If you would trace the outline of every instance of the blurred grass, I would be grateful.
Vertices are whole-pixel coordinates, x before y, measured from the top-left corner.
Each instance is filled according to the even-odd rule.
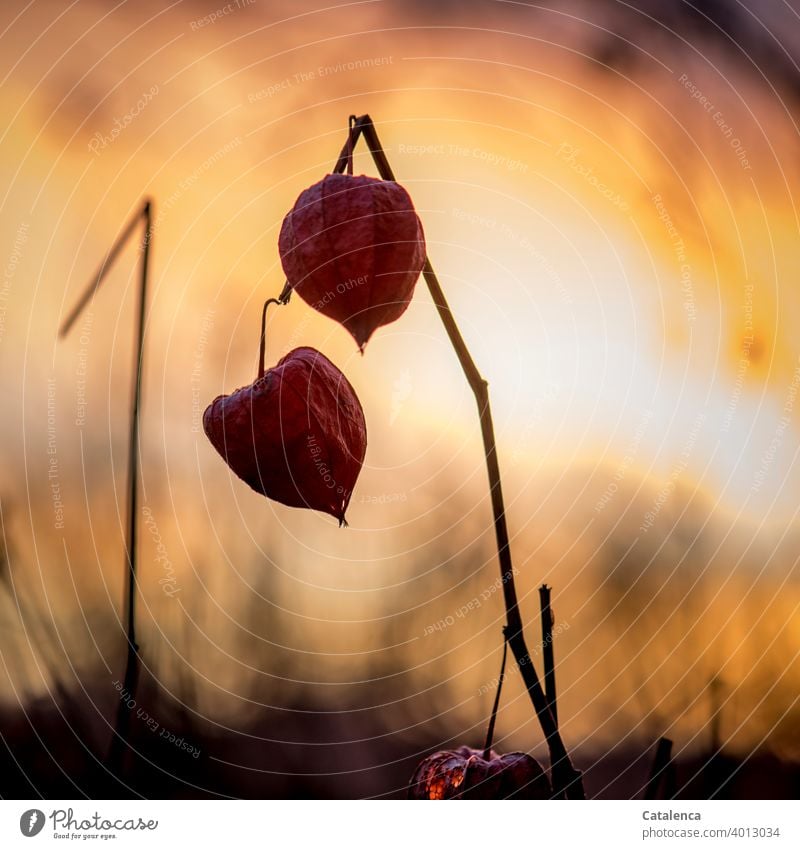
[[[267,523],[253,540],[243,539],[215,512],[215,530],[194,525],[191,545],[183,544],[164,500],[151,490],[148,502],[170,561],[172,595],[165,594],[154,538],[142,531],[140,638],[146,679],[136,700],[148,716],[202,753],[198,761],[152,733],[144,720],[134,721],[136,755],[130,766],[131,785],[140,795],[179,794],[356,796],[399,793],[416,757],[447,743],[481,743],[498,669],[503,611],[491,538],[460,498],[450,498],[414,521],[422,546],[378,564],[329,561]],[[576,540],[571,517],[595,502],[607,478],[587,479],[576,469],[539,503],[535,525],[528,526],[518,503],[512,508],[511,527],[527,529],[512,542],[523,609],[532,635],[538,634],[536,587],[544,580],[554,586],[560,719],[564,735],[588,775],[590,795],[630,793],[647,781],[649,748],[660,735],[673,737],[686,793],[704,793],[710,779],[704,765],[715,733],[724,747],[714,769],[737,769],[725,793],[758,792],[752,771],[782,763],[768,785],[776,795],[791,795],[800,746],[797,587],[789,557],[796,538],[790,533],[781,548],[740,528],[738,535],[699,498],[679,491],[664,518],[636,548],[621,547],[626,523],[638,519],[653,493],[631,480]],[[69,557],[72,581],[43,563],[41,570],[14,544],[3,559],[0,612],[3,699],[0,726],[12,774],[24,773],[46,795],[68,790],[62,770],[86,792],[112,793],[101,767],[91,761],[105,756],[123,663],[122,631],[111,606],[121,597],[118,535],[107,528],[93,543],[104,553],[100,584],[87,580],[75,555]],[[518,674],[510,670],[495,735],[499,750],[524,749],[545,760],[541,737]],[[312,515],[282,510],[280,521],[316,524]],[[451,529],[436,543],[438,526]]]

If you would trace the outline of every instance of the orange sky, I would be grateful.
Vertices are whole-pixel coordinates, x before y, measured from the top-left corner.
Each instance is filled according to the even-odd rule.
[[[333,7],[256,0],[217,17],[217,3],[5,4],[1,15],[0,252],[5,258],[0,338],[5,460],[2,481],[25,550],[60,559],[66,549],[46,507],[48,379],[54,380],[54,418],[67,512],[66,546],[84,556],[88,525],[97,532],[88,560],[116,551],[122,498],[135,254],[129,251],[98,297],[84,335],[56,344],[56,328],[130,212],[148,194],[157,208],[146,374],[145,483],[185,567],[205,546],[209,526],[219,549],[246,548],[268,527],[311,584],[326,580],[341,596],[392,583],[394,572],[368,578],[351,564],[431,555],[451,491],[471,513],[477,540],[487,525],[485,482],[474,405],[423,285],[403,320],[378,332],[361,359],[346,332],[296,300],[271,318],[268,355],[274,360],[290,346],[313,343],[344,369],[365,404],[370,438],[367,463],[351,507],[349,533],[260,500],[233,480],[196,427],[198,406],[253,379],[261,302],[283,286],[276,247],[279,224],[301,190],[328,171],[342,145],[349,113],[371,113],[396,173],[413,197],[425,227],[430,256],[475,358],[490,382],[508,498],[523,548],[536,549],[537,523],[555,514],[585,530],[609,514],[592,509],[620,473],[631,488],[625,522],[636,528],[667,486],[671,502],[655,520],[661,538],[669,538],[678,499],[702,498],[708,521],[747,523],[739,552],[753,542],[773,553],[773,533],[792,529],[800,492],[797,315],[797,95],[785,79],[785,56],[797,55],[773,9],[764,30],[743,12],[729,33],[675,16],[663,25],[612,4],[565,4],[552,9],[516,3],[421,4],[372,0]],[[115,599],[117,569],[104,565],[91,568],[91,592]],[[587,563],[606,540],[606,525],[584,545]],[[355,168],[375,173],[362,151]],[[76,411],[85,402],[86,423],[75,425]],[[587,503],[582,479],[594,483]]]

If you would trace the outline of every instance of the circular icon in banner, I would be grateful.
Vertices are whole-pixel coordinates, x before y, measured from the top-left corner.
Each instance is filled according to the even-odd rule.
[[[45,822],[45,815],[40,809],[31,809],[24,812],[20,818],[20,829],[23,835],[30,837],[38,835],[44,826]]]

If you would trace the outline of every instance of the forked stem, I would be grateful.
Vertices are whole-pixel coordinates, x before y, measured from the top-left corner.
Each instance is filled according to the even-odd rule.
[[[543,690],[524,639],[522,619],[517,599],[493,424],[487,384],[477,368],[457,325],[429,259],[425,259],[423,274],[434,303],[475,398],[478,408],[489,482],[506,615],[506,639],[515,657],[548,745],[551,764],[551,779],[555,797],[585,798],[581,773],[574,768],[567,752]],[[359,138],[363,135],[379,173],[383,180],[395,181],[395,177],[369,115],[363,115],[349,122],[348,138],[334,167],[334,173],[342,173],[352,159],[352,151]]]
[[[136,606],[138,519],[138,481],[140,466],[139,428],[142,397],[142,379],[149,263],[149,253],[153,235],[151,201],[146,200],[140,210],[135,213],[106,256],[92,280],[60,328],[59,337],[65,336],[93,297],[117,258],[127,244],[140,222],[144,221],[144,234],[141,244],[141,267],[137,317],[137,325],[131,409],[128,466],[128,509],[125,553],[126,567],[125,625],[127,648],[123,688],[117,708],[115,727],[108,756],[109,769],[121,779],[124,754],[129,744],[130,722],[130,700],[134,699],[139,677],[139,648],[136,638]]]

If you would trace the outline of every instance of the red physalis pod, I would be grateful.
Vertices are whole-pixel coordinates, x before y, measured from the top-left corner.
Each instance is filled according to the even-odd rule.
[[[255,491],[288,506],[310,508],[330,514],[344,524],[346,510],[366,453],[366,426],[362,407],[352,387],[340,370],[322,354],[313,348],[303,347],[293,350],[252,384],[231,394],[217,397],[204,412],[203,423],[205,432],[214,447],[233,471]]]
[[[376,329],[399,318],[409,305],[426,257],[423,229],[408,193],[397,183],[362,175],[330,174],[303,192],[283,221],[279,242],[282,265],[290,285],[312,307],[338,321],[352,334],[361,350]]]
[[[535,759],[525,753],[515,752],[500,756],[492,750],[487,760],[482,751],[463,746],[456,750],[436,752],[421,762],[411,780],[408,791],[409,798],[430,800],[447,799],[550,799],[551,793],[549,781],[543,769]]]

